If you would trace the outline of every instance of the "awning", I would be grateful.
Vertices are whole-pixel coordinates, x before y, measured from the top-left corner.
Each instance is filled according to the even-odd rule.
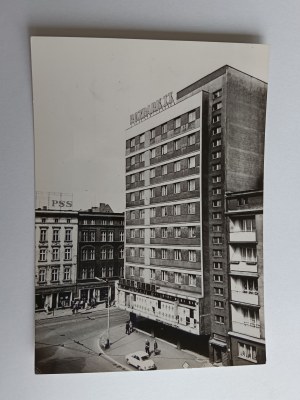
[[[197,293],[189,292],[174,288],[160,288],[156,290],[159,293],[182,298],[189,300],[193,300],[204,297],[201,294]]]
[[[221,347],[226,347],[227,345],[227,343],[225,342],[220,341],[216,339],[210,339],[209,342],[209,344],[214,345]]]

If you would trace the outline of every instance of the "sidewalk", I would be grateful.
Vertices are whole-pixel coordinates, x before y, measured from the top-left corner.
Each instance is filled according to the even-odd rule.
[[[175,345],[169,343],[161,339],[157,338],[158,347],[161,351],[161,355],[155,355],[152,353],[150,357],[155,363],[158,370],[171,369],[196,368],[211,367],[212,366],[207,357],[185,350],[178,350]],[[124,366],[128,367],[125,360],[125,356],[129,354],[140,350],[145,351],[144,345],[147,338],[150,342],[150,351],[152,351],[154,339],[147,333],[137,330],[129,335],[125,334],[125,326],[117,326],[110,329],[110,349],[105,350],[105,354]]]
[[[39,311],[35,312],[35,319],[36,321],[40,320],[49,319],[57,317],[68,316],[73,315],[72,310],[71,308],[67,308],[63,309],[60,309],[54,310],[54,315],[53,312],[49,312],[48,314],[44,311]],[[106,309],[105,304],[99,304],[94,308],[81,309],[74,315],[79,314],[90,314],[94,312],[104,310]],[[115,307],[112,308],[115,309]]]

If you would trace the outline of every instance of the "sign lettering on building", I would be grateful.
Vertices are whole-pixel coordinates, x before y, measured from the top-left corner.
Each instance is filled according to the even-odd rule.
[[[146,107],[143,108],[135,113],[130,115],[130,125],[132,125],[136,124],[140,122],[144,119],[149,117],[156,113],[161,111],[173,104],[174,104],[174,101],[172,92],[169,92],[169,93],[160,98]]]
[[[72,210],[73,208],[73,194],[57,192],[36,192],[36,208],[40,208],[41,209],[45,208],[51,210]]]

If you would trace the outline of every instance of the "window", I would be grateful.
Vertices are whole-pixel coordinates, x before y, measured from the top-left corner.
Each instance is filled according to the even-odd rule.
[[[252,247],[241,247],[241,257],[242,261],[251,262],[255,262],[257,261],[257,257],[256,248]]]
[[[150,178],[155,178],[156,174],[155,173],[155,168],[152,168],[150,171]]]
[[[213,176],[212,179],[212,183],[220,183],[221,181],[221,176],[219,175],[217,176]]]
[[[100,256],[101,254],[101,260],[105,260],[107,258],[107,254],[106,249],[101,249]]]
[[[68,224],[71,223],[71,219],[68,219],[66,220]]]
[[[109,231],[108,237],[108,241],[110,242],[114,241],[114,232],[113,231]]]
[[[144,268],[139,268],[139,277],[144,277]]]
[[[130,276],[134,276],[134,267],[132,266],[131,265],[129,269],[130,271]]]
[[[249,204],[248,203],[248,198],[245,198],[243,197],[238,199],[238,205],[240,206]]]
[[[216,152],[212,153],[212,159],[217,159],[221,158],[221,152],[219,151],[220,152]]]
[[[196,236],[196,227],[192,226],[194,227],[189,227],[188,230],[188,234],[189,238],[195,238]]]
[[[135,163],[135,156],[133,156],[132,158],[131,156],[130,163],[132,167]]]
[[[192,274],[189,274],[189,286],[196,286],[196,275]]]
[[[189,261],[192,262],[196,262],[196,251],[194,250],[189,250]]]
[[[64,270],[64,280],[67,281],[71,280],[71,274],[70,270],[71,271],[70,267],[65,267]]]
[[[156,250],[152,248],[150,250],[150,258],[156,258]]]
[[[150,198],[154,198],[155,196],[155,190],[156,189],[152,188],[150,190]]]
[[[119,251],[119,258],[122,259],[124,258],[124,250],[122,247]]]
[[[144,248],[140,248],[139,251],[139,256],[140,258],[144,258]]]
[[[106,267],[102,267],[100,271],[101,275],[102,278],[106,277]]]
[[[188,203],[188,214],[195,214],[195,203]]]
[[[155,137],[155,129],[151,129],[150,134],[150,139],[154,139]]]
[[[239,220],[239,224],[240,230],[246,232],[246,231],[249,232],[255,231],[256,227],[255,222],[255,218],[246,218],[248,219],[243,219]]]
[[[120,233],[120,241],[124,241],[124,233],[122,230]]]
[[[173,142],[173,149],[174,151],[178,151],[180,148],[180,139],[176,140]]]
[[[213,207],[221,207],[221,200],[213,200],[212,203]]]
[[[135,229],[130,229],[130,238],[135,238]]]
[[[221,270],[222,268],[222,263],[220,262],[213,262],[213,268],[216,269]]]
[[[95,231],[91,231],[90,234],[90,240],[93,242],[95,242],[96,238],[96,232]]]
[[[174,205],[173,207],[173,211],[175,216],[181,215],[181,205]]]
[[[213,100],[221,97],[222,93],[222,89],[220,89],[216,91],[213,93]]]
[[[165,133],[167,133],[167,123],[166,123],[162,125],[162,131],[163,135]]]
[[[162,259],[167,259],[167,249],[162,249]]]
[[[40,261],[45,261],[47,260],[46,253],[46,249],[40,249],[39,260]]]
[[[217,102],[219,103],[215,103],[212,107],[212,111],[217,111],[221,109],[222,107],[222,102]]]
[[[213,229],[212,227],[213,232],[222,232],[222,225],[213,225]]]
[[[173,186],[173,189],[175,194],[179,194],[181,191],[181,184],[179,181],[177,184],[176,182]]]
[[[174,230],[174,237],[176,238],[180,238],[181,236],[181,228],[179,227],[175,227]]]
[[[140,137],[140,143],[144,143],[145,141],[145,134],[141,134]]]
[[[195,110],[188,113],[188,122],[190,123],[194,121],[195,121],[196,117],[196,113]]]
[[[112,248],[110,248],[108,254],[108,259],[113,259],[114,253]]]
[[[43,283],[46,282],[46,271],[44,268],[39,270],[38,281],[39,283]]]
[[[151,228],[150,231],[150,236],[151,238],[155,238],[156,234],[155,236],[155,228]]]
[[[41,229],[40,232],[40,240],[41,242],[45,242],[47,239],[46,240],[47,230],[45,229]]]
[[[114,220],[109,220],[109,225],[114,225]],[[92,220],[92,224],[95,224],[94,220],[93,222]]]
[[[240,358],[242,358],[246,359],[250,361],[257,362],[257,354],[256,347],[254,346],[239,342],[238,343],[238,353]]]
[[[91,278],[89,279],[94,278],[94,271],[95,273],[94,267],[90,267],[92,268],[89,268],[89,278]]]
[[[145,158],[144,155],[145,157],[145,153],[140,153],[139,157],[139,161],[140,163],[144,162]]]
[[[220,127],[216,127],[212,129],[212,135],[220,134],[222,132],[222,128]]]
[[[253,327],[258,328],[260,327],[259,316],[259,312],[256,310],[251,308],[242,307],[242,309],[244,320],[244,325],[248,325]]]
[[[113,266],[110,266],[108,269],[108,277],[113,277],[114,273],[114,269]]]
[[[162,229],[161,227],[161,234],[162,238],[167,238],[167,228],[163,227]]]
[[[218,140],[214,140],[212,143],[212,146],[215,147],[222,145],[221,144],[221,139],[216,139]]]
[[[179,117],[175,119],[175,129],[180,127],[181,123],[181,117]]]
[[[140,172],[139,175],[139,181],[144,181],[144,172]]]
[[[133,138],[132,140],[131,138],[130,145],[132,147],[136,146],[135,145],[135,138]]]
[[[133,257],[135,256],[135,248],[132,248],[132,246],[129,250],[130,256]]]
[[[55,223],[58,223],[59,221],[58,217],[57,219],[56,217],[54,220]]]
[[[85,225],[87,225],[87,220],[85,218],[83,221],[84,226]]]
[[[151,149],[150,153],[150,157],[153,158],[157,157],[156,156],[156,148],[152,148],[154,149]]]
[[[150,217],[152,218],[156,217],[156,209],[157,208],[153,207],[151,208],[150,209]]]
[[[224,301],[219,300],[215,300],[214,303],[214,307],[217,308],[223,309],[224,307]]]
[[[181,162],[179,161],[175,162],[174,163],[174,172],[179,172],[181,169]]]
[[[174,250],[174,256],[175,260],[181,260],[182,259],[181,256],[181,250]]]
[[[168,281],[168,276],[166,271],[161,271],[161,277],[162,281]]]
[[[155,279],[155,269],[150,269],[150,279]]]
[[[52,260],[54,261],[58,261],[60,257],[59,256],[59,248],[53,248],[52,253]]]
[[[224,289],[222,288],[214,287],[214,293],[215,295],[219,295],[223,296],[224,292]]]
[[[46,223],[46,218],[43,218],[41,219],[42,223]]]
[[[188,168],[194,168],[196,165],[196,159],[193,155],[193,157],[188,158]]]
[[[221,115],[219,114],[214,116],[213,115],[212,122],[212,123],[216,123],[221,121]]]
[[[143,209],[141,210],[139,210],[139,217],[140,219],[144,219],[145,215],[145,210]]]
[[[212,171],[216,171],[221,170],[221,164],[220,163],[212,165]]]
[[[130,218],[131,220],[135,219],[135,211],[131,211],[130,214]]]
[[[167,165],[164,165],[160,168],[162,168],[162,175],[166,175],[168,171],[167,170]]]
[[[222,250],[216,249],[214,249],[213,252],[213,256],[216,257],[222,257]]]
[[[55,242],[59,241],[59,229],[53,229],[53,232],[52,241],[56,241]]]
[[[196,142],[196,135],[194,134],[192,134],[188,136],[188,145],[190,146],[195,144]]]
[[[223,276],[222,275],[218,275],[214,274],[213,277],[214,282],[223,282]]]
[[[52,268],[51,273],[51,281],[53,282],[57,282],[59,278],[59,272],[58,268]]]
[[[218,220],[221,219],[221,213],[213,213],[212,216],[214,220]]]
[[[81,278],[83,279],[87,279],[87,269],[85,268],[83,268],[81,274]]]
[[[144,200],[144,191],[143,190],[139,192],[139,200]]]
[[[135,183],[135,174],[133,174],[130,176],[131,182],[131,183]]]
[[[139,229],[139,236],[140,238],[144,238],[144,229]]]
[[[165,216],[167,216],[167,208],[168,207],[164,206],[160,209],[162,210],[162,214],[163,218]]]
[[[222,238],[220,237],[214,237],[212,241],[213,241],[213,244],[222,244]]]
[[[219,324],[224,324],[224,316],[216,315],[214,317],[215,322]]]
[[[162,196],[166,196],[167,194],[167,185],[165,185],[161,187],[162,191],[162,193],[161,191]]]
[[[194,191],[195,189],[195,182],[196,182],[194,178],[193,180],[189,180],[188,183],[188,191]]]
[[[107,239],[107,232],[105,231],[101,231],[101,241],[105,242]]]
[[[258,293],[258,282],[257,278],[246,278],[242,277],[241,282],[242,280],[243,293],[253,294],[257,295]]]
[[[175,283],[178,284],[182,284],[182,274],[177,272],[174,273]]]
[[[212,192],[213,195],[217,195],[221,194],[221,188],[214,188],[213,187]]]
[[[163,155],[167,154],[168,149],[167,148],[167,144],[166,144],[162,146],[161,147],[161,154]]]

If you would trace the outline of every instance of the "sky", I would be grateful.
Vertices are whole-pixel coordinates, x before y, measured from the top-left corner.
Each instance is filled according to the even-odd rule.
[[[268,82],[268,49],[265,45],[146,40],[82,38],[34,37],[31,44],[34,115],[35,159],[35,177],[36,191],[73,193],[73,210],[86,209],[101,203],[109,203],[114,212],[123,212],[125,208],[125,150],[126,130],[130,125],[130,115],[172,91],[174,99],[176,92],[226,64]]]

